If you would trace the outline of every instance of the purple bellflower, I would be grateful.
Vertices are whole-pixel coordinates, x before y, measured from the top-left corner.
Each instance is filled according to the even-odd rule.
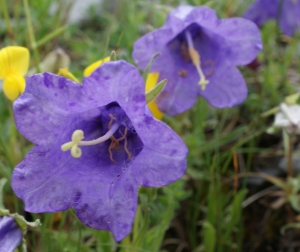
[[[74,207],[77,216],[83,223],[92,228],[111,231],[118,242],[130,233],[136,210],[138,191],[139,186],[154,187],[164,186],[177,180],[183,175],[186,169],[187,148],[178,135],[164,123],[155,119],[147,107],[145,101],[145,86],[142,78],[136,68],[124,61],[115,61],[103,64],[89,76],[84,79],[82,86],[63,77],[48,73],[40,74],[27,78],[26,90],[14,104],[14,111],[17,127],[22,134],[36,145],[15,169],[12,176],[12,186],[15,192],[25,203],[26,211],[37,213],[42,212],[56,212]]]
[[[253,21],[259,26],[263,25],[267,20],[272,19],[279,20],[279,25],[283,33],[289,36],[293,35],[296,32],[300,30],[300,0],[258,0],[254,2],[244,14],[243,17]]]
[[[174,115],[182,112],[192,107],[196,101],[199,95],[209,102],[213,107],[222,108],[236,106],[244,101],[247,95],[247,89],[245,81],[236,66],[244,65],[251,62],[262,48],[262,44],[259,31],[256,25],[252,22],[246,19],[240,18],[218,19],[214,10],[207,7],[180,6],[170,13],[164,25],[160,28],[145,35],[136,41],[134,45],[133,58],[138,66],[144,70],[152,57],[157,53],[161,54],[154,61],[150,72],[159,72],[160,76],[159,81],[166,78],[168,82],[156,101],[160,110],[170,115]]]
[[[0,252],[14,252],[16,248],[20,245],[23,237],[22,231],[16,222],[14,218],[7,216],[2,216],[4,217],[0,217]]]

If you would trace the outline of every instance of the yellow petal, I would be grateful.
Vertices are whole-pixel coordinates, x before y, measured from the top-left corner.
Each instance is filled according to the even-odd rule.
[[[146,84],[146,93],[148,92],[156,86],[159,76],[159,73],[157,72],[153,72],[155,73],[149,73],[147,77]]]
[[[106,57],[106,58],[100,60],[93,63],[87,67],[84,71],[84,76],[86,77],[92,74],[92,72],[96,70],[102,63],[108,62],[110,61],[110,57]]]
[[[13,74],[17,74],[23,76],[27,73],[29,65],[29,60],[30,58],[28,49],[24,47],[14,46],[10,46],[4,48],[0,50],[0,79],[5,79],[8,75]]]
[[[68,68],[60,68],[57,74],[58,75],[62,76],[71,80],[75,82],[80,83],[80,82],[71,72],[70,73]]]
[[[25,81],[24,77],[18,74],[11,74],[4,79],[3,85],[3,89],[4,93],[7,97],[9,99],[12,101],[16,100],[20,94],[24,92],[25,88]]]
[[[159,73],[157,72],[153,72],[155,73],[149,73],[147,77],[146,84],[146,93],[148,92],[156,86],[159,77]],[[159,109],[156,104],[155,101],[151,101],[148,105],[148,106],[151,111],[153,115],[156,119],[161,120],[163,116],[163,114]]]
[[[163,116],[163,114],[159,109],[156,103],[154,102],[156,101],[151,101],[148,105],[148,106],[151,111],[153,115],[156,119],[161,120]]]

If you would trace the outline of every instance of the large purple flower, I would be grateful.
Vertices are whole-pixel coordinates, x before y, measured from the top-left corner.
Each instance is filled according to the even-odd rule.
[[[2,216],[4,217],[0,217],[0,252],[14,252],[17,247],[21,244],[22,238],[23,237],[22,232],[20,228],[14,219],[14,218],[7,216]]]
[[[259,26],[263,25],[264,23],[270,19],[279,19],[279,25],[281,29],[285,34],[290,36],[300,29],[300,0],[256,0],[248,9],[243,16],[244,17],[255,22]]]
[[[235,106],[243,102],[247,95],[247,88],[244,80],[241,74],[236,67],[251,62],[262,48],[262,45],[258,28],[253,22],[242,18],[218,19],[214,10],[204,7],[180,6],[170,13],[164,25],[160,28],[145,35],[135,42],[134,46],[133,57],[138,66],[142,69],[145,69],[149,61],[155,54],[161,53],[154,61],[151,71],[160,73],[160,79],[167,79],[168,83],[156,100],[160,109],[171,116],[182,112],[192,107],[199,95],[208,101],[212,106],[220,108]]]
[[[187,148],[177,134],[172,131],[166,124],[153,118],[145,103],[144,84],[143,79],[135,68],[124,61],[118,61],[104,64],[91,75],[83,80],[82,86],[63,77],[47,73],[32,76],[28,78],[25,92],[14,104],[14,110],[17,127],[22,134],[36,145],[15,169],[12,178],[12,186],[15,192],[25,203],[25,211],[36,212],[54,212],[74,207],[78,218],[89,227],[111,231],[118,241],[124,238],[130,232],[136,209],[138,189],[140,185],[148,187],[160,187],[176,181],[185,173]]]

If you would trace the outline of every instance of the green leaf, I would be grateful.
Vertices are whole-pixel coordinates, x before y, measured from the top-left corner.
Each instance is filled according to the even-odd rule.
[[[39,47],[45,44],[54,38],[58,36],[64,32],[68,27],[67,26],[64,26],[60,27],[51,32],[41,39],[32,45],[32,49],[38,48]]]
[[[284,235],[286,230],[289,229],[293,228],[300,229],[300,222],[296,222],[294,223],[289,223],[283,226],[280,230],[281,235]]]
[[[145,70],[143,74],[143,78],[145,82],[146,82],[149,72],[153,63],[154,59],[160,55],[160,53],[155,54],[153,57],[152,57]]]
[[[5,209],[1,209],[0,207],[0,216],[5,216],[9,215],[10,211],[9,213],[9,210]]]
[[[114,51],[112,51],[110,55],[110,61],[117,61],[116,52]]]
[[[275,107],[265,112],[260,115],[262,117],[267,117],[271,115],[273,115],[277,113],[278,113],[279,109],[278,105],[277,107]]]
[[[6,184],[7,180],[6,178],[2,178],[1,180],[0,178],[0,209],[5,209],[4,203],[3,200],[3,193],[4,185]]]
[[[248,177],[250,174],[250,176],[257,177],[261,177],[285,191],[287,191],[289,187],[287,183],[285,181],[278,177],[270,175],[263,173],[247,173]]]
[[[266,131],[267,133],[271,135],[274,134],[278,133],[281,129],[281,128],[273,126],[269,127]]]
[[[288,199],[291,204],[292,207],[295,211],[300,212],[300,203],[298,195],[292,194],[293,195],[289,195]]]
[[[229,236],[230,234],[238,223],[239,223],[241,216],[242,208],[241,208],[243,200],[244,200],[247,194],[247,189],[242,189],[236,194],[230,207],[229,212],[227,217],[226,230],[226,235]]]
[[[146,103],[148,104],[157,97],[164,87],[166,85],[167,81],[166,79],[161,81],[155,86],[155,87],[148,92],[146,94]]]
[[[297,100],[299,99],[300,95],[300,94],[298,91],[297,93],[290,95],[286,97],[285,96],[284,102],[289,105],[292,105],[297,104]]]
[[[34,228],[41,226],[41,223],[39,219],[35,220],[34,222],[30,222],[26,221],[26,219],[22,216],[18,214],[12,214],[9,216],[13,217],[23,231],[24,235],[26,232],[27,225],[28,226]]]
[[[205,251],[210,252],[214,252],[216,243],[216,233],[215,229],[211,223],[207,221],[206,220],[203,224],[203,231],[204,241]]]

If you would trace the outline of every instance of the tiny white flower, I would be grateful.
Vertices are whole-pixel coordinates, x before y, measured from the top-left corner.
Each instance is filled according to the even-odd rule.
[[[300,106],[296,104],[292,105],[289,105],[285,103],[280,103],[280,108],[278,112],[275,117],[275,121],[274,122],[273,127],[284,128],[289,134],[293,133],[300,134]]]

